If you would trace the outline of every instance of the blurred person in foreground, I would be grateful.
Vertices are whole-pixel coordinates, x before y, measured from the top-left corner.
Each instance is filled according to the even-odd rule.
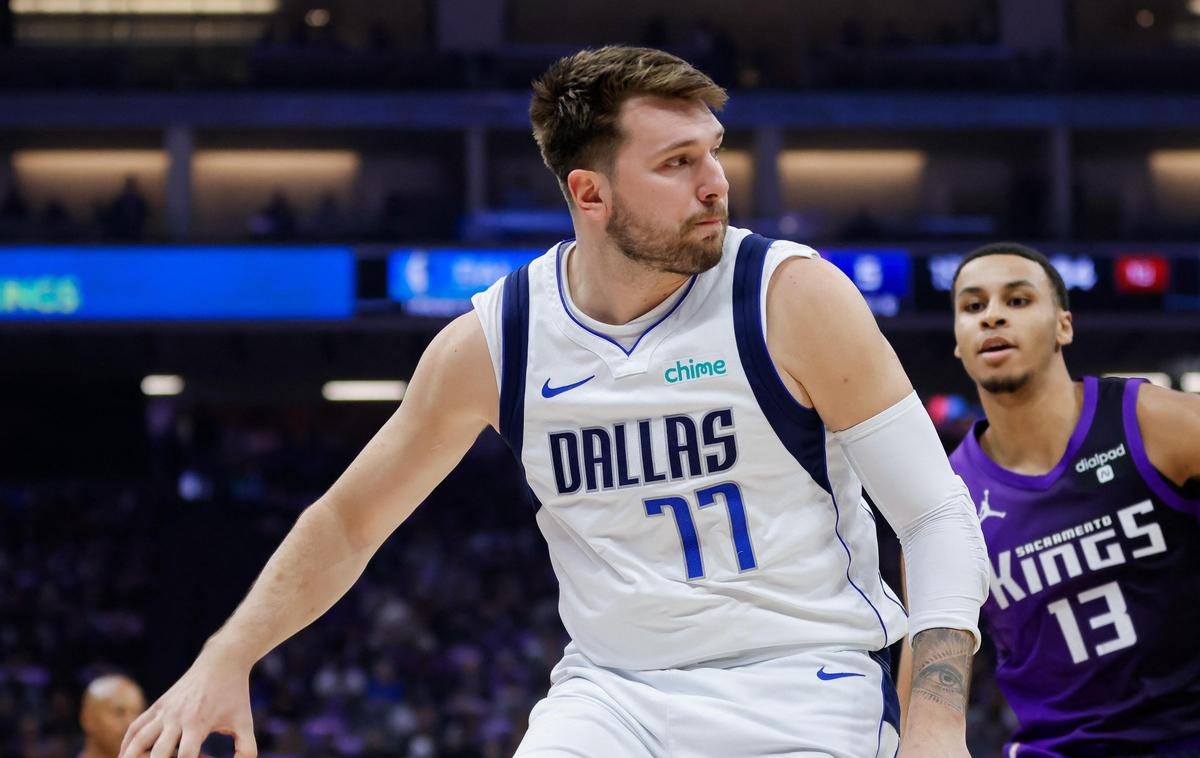
[[[1200,756],[1200,658],[1196,645],[1200,605],[1200,398],[1131,379],[1085,377],[1073,381],[1065,364],[1064,347],[1073,341],[1073,322],[1064,280],[1041,252],[1015,243],[994,243],[966,254],[953,280],[956,354],[977,386],[986,417],[975,424],[950,459],[973,493],[992,563],[991,594],[982,612],[997,647],[996,680],[1020,722],[1004,752],[1005,758],[1085,758],[1092,756]]]
[[[986,555],[968,492],[951,470],[934,427],[859,292],[847,278],[807,247],[728,226],[728,184],[719,158],[725,130],[715,116],[727,96],[711,79],[675,56],[647,48],[609,47],[558,60],[534,86],[531,116],[535,138],[568,203],[576,234],[475,297],[473,311],[453,321],[426,349],[400,408],[330,490],[301,516],[237,611],[204,647],[192,668],[128,731],[123,755],[192,758],[210,729],[233,732],[238,756],[255,755],[247,679],[255,661],[327,610],[353,584],[376,549],[459,461],[487,424],[511,446],[526,476],[560,587],[560,614],[572,638],[516,754],[522,758],[704,756],[804,756],[960,758],[965,755],[965,698],[980,606],[986,591]],[[904,610],[879,576],[875,522],[861,495],[864,484],[899,535],[908,561],[917,677],[931,697],[914,699],[902,747],[887,648],[906,633]]]
[[[115,758],[119,754],[123,736],[136,717],[145,711],[146,705],[142,690],[136,683],[127,677],[115,674],[98,677],[91,682],[85,691],[80,708],[79,723],[84,736],[84,746],[79,758]]]

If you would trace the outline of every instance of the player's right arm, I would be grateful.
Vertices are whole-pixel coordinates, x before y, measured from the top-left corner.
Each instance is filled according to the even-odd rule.
[[[781,328],[768,332],[768,345],[782,377],[790,377],[799,387],[789,386],[797,400],[814,408],[838,442],[850,466],[899,537],[906,563],[912,645],[912,688],[900,757],[966,756],[965,717],[971,658],[978,644],[978,614],[987,592],[987,552],[968,490],[952,470],[933,425],[861,295],[850,280],[834,266],[818,259],[797,257],[781,263],[768,290],[767,319]]]
[[[1200,397],[1186,393],[1167,389],[1146,383],[1139,388],[1136,409],[1138,423],[1149,460],[1164,476],[1181,487],[1190,481],[1200,480]]]
[[[120,758],[138,758],[150,750],[151,758],[168,758],[178,749],[178,758],[196,758],[202,741],[214,731],[234,735],[237,758],[248,758],[257,754],[252,728],[248,680],[251,667],[269,651],[323,614],[353,585],[379,546],[455,466],[487,424],[497,426],[498,390],[482,327],[474,312],[456,319],[435,338],[420,360],[402,404],[329,490],[302,513],[233,615],[207,642],[185,675],[129,727],[122,745]]]

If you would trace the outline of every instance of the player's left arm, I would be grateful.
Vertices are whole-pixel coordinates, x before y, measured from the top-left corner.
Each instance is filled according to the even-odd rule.
[[[783,379],[799,401],[816,409],[826,427],[834,432],[852,468],[900,538],[906,563],[913,647],[912,686],[902,755],[965,755],[965,719],[971,658],[979,643],[978,613],[987,593],[987,553],[970,496],[959,478],[953,473],[936,432],[894,352],[857,289],[837,268],[822,260],[795,258],[784,262],[773,276],[767,298],[768,346]]]
[[[1182,486],[1190,480],[1200,479],[1200,396],[1174,391],[1146,383],[1139,388],[1137,403],[1137,419],[1147,456],[1156,469],[1174,483]]]

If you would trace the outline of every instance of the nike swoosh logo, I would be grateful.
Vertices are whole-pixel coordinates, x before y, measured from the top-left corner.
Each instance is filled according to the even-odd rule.
[[[576,388],[586,383],[596,377],[593,375],[572,384],[556,387],[551,387],[548,378],[541,389],[541,393],[544,398],[550,398]]]
[[[829,681],[843,678],[854,677],[865,677],[865,674],[848,672],[825,672],[823,665],[817,672],[817,677],[823,681]]]

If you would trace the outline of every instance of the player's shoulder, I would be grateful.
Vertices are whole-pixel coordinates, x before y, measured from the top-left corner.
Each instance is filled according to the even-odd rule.
[[[1152,464],[1161,471],[1176,480],[1192,478],[1200,475],[1200,396],[1160,387],[1146,382],[1138,388],[1136,407],[1137,426],[1146,452]]]
[[[1145,382],[1137,389],[1136,408],[1138,426],[1143,438],[1152,435],[1159,435],[1170,438],[1177,438],[1186,434],[1200,436],[1200,395],[1191,394],[1169,389]]]
[[[488,357],[488,347],[481,321],[476,311],[470,311],[455,318],[438,333],[431,342],[425,353],[437,361],[456,367],[466,367],[473,363],[486,362]]]
[[[1140,421],[1156,424],[1161,424],[1169,427],[1179,423],[1200,422],[1200,395],[1192,394],[1169,389],[1145,381],[1139,388],[1137,395],[1137,410]]]
[[[778,240],[771,245],[771,254],[779,257],[772,274],[768,292],[769,299],[777,300],[795,318],[825,322],[836,315],[850,313],[869,316],[869,311],[857,287],[839,268],[823,258],[812,247],[785,240]]]

